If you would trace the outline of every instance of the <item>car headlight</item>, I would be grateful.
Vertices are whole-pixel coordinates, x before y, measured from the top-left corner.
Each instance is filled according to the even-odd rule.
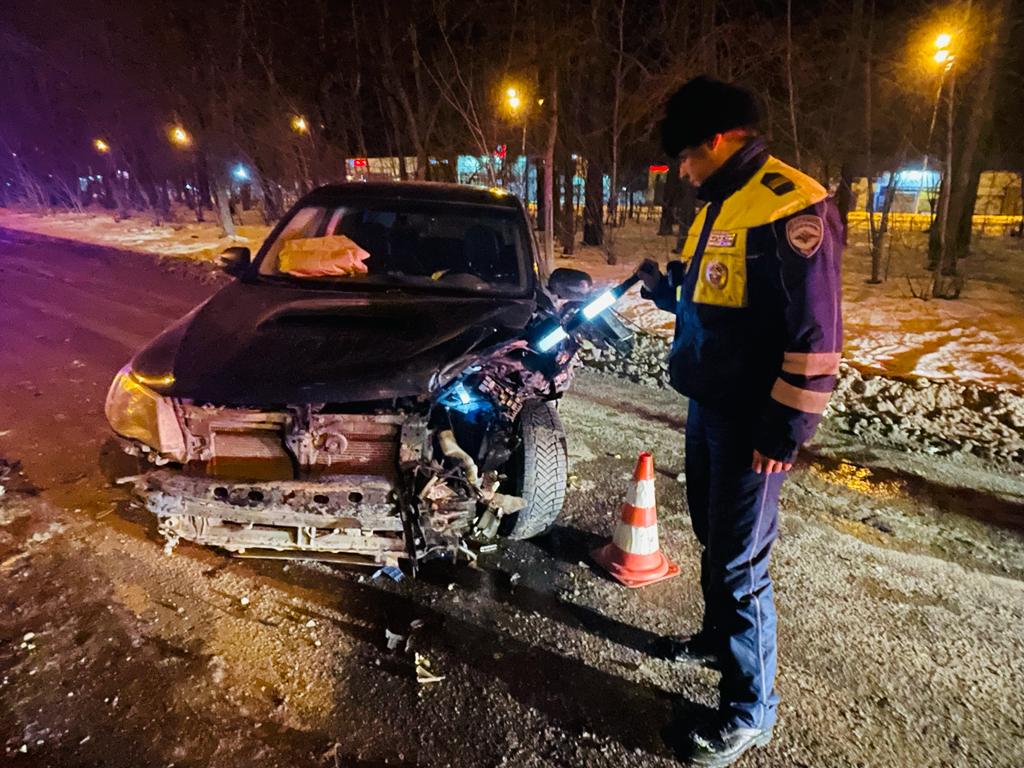
[[[170,399],[160,395],[144,383],[145,378],[132,373],[131,368],[127,366],[119,371],[112,384],[105,403],[105,414],[112,429],[122,436],[139,440],[166,457],[183,462],[186,456],[185,439]]]

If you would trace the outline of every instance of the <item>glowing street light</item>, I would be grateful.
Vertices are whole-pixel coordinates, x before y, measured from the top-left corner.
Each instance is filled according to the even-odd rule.
[[[110,146],[104,139],[100,138],[93,139],[93,146],[96,151],[100,154],[107,154],[110,150]]]
[[[243,163],[237,163],[232,170],[232,175],[238,182],[248,182],[251,178],[249,170]]]
[[[169,140],[174,144],[180,147],[189,147],[192,143],[192,139],[189,133],[184,128],[179,125],[175,125],[168,131]]]
[[[307,119],[300,115],[294,115],[289,122],[292,130],[297,133],[307,133],[309,130],[309,125]]]
[[[951,52],[947,49],[941,49],[936,51],[932,59],[938,64],[944,64],[950,61],[952,56]]]
[[[505,92],[507,106],[512,113],[517,113],[523,105],[522,97],[516,87],[508,87]]]
[[[529,94],[522,91],[516,85],[507,85],[504,90],[504,105],[507,110],[507,116],[517,120],[522,119],[522,137],[521,154],[524,159],[522,186],[522,192],[524,201],[528,199],[527,184],[529,161],[526,151],[526,139],[529,116]],[[507,169],[508,158],[503,161],[503,168]],[[543,103],[538,100],[538,104]]]
[[[952,40],[952,36],[948,33],[941,33],[936,38],[934,42],[935,48],[940,49],[948,49]]]

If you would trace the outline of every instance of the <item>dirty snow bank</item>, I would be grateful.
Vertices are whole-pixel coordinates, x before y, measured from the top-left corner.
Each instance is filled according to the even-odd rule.
[[[825,416],[832,428],[878,444],[909,445],[928,454],[945,456],[972,455],[993,461],[1024,464],[1024,396],[1008,390],[991,389],[975,384],[925,378],[902,380],[862,372],[844,362],[841,366],[840,379]],[[667,358],[670,342],[659,336],[637,333],[633,352],[625,357],[612,350],[601,350],[586,342],[581,356],[585,366],[653,388],[667,388]]]
[[[81,213],[56,213],[48,216],[0,208],[0,227],[25,232],[125,250],[200,261],[209,261],[229,246],[246,246],[255,251],[269,232],[270,227],[253,222],[246,211],[247,223],[236,227],[237,235],[233,238],[223,236],[221,226],[214,221],[198,222],[184,220],[188,212],[177,212],[176,217],[182,220],[155,224],[150,216],[141,214],[119,221],[111,214]]]

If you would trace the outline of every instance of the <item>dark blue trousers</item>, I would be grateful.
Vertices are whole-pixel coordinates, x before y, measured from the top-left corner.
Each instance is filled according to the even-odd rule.
[[[701,581],[705,605],[703,628],[716,643],[721,663],[720,710],[724,724],[765,729],[775,724],[778,696],[774,688],[777,660],[775,611],[772,582],[768,571],[770,550],[777,535],[778,499],[785,474],[759,475],[751,469],[753,450],[752,414],[705,406],[690,400],[685,437],[685,466],[688,503],[694,532],[702,546]]]

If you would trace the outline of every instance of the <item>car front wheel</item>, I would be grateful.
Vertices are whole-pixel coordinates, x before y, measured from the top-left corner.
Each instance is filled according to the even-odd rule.
[[[528,539],[542,534],[554,524],[563,507],[567,485],[568,463],[566,438],[554,403],[542,401],[531,401],[524,406],[519,417],[519,446],[509,466],[509,476],[517,492],[526,500],[526,506],[516,513],[505,517],[501,532],[513,539]]]

